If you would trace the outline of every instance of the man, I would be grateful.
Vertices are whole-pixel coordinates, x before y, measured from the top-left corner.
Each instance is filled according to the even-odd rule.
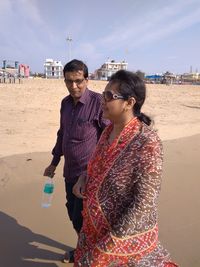
[[[70,94],[62,100],[60,114],[60,128],[57,134],[57,140],[55,146],[52,151],[53,157],[51,164],[44,170],[44,176],[48,176],[53,177],[57,166],[59,163],[61,156],[64,155],[64,172],[66,195],[67,202],[66,205],[69,217],[77,234],[80,232],[82,225],[82,217],[81,213],[82,209],[82,199],[76,197],[72,191],[74,185],[80,176],[86,176],[87,164],[101,134],[108,123],[109,122],[102,118],[102,112],[101,105],[102,99],[101,95],[88,89],[87,87],[88,83],[88,67],[81,61],[74,59],[65,65],[63,71],[65,84]],[[73,262],[73,251],[65,253],[64,262]]]

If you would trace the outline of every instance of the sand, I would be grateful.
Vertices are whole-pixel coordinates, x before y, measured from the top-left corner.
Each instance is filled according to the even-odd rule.
[[[52,207],[48,209],[42,209],[40,205],[43,184],[45,179],[42,175],[45,168],[51,160],[51,150],[55,142],[57,129],[59,124],[59,114],[60,102],[67,92],[62,80],[36,80],[26,80],[21,84],[0,84],[0,136],[1,140],[0,147],[0,267],[8,267],[73,266],[61,263],[60,259],[65,250],[76,245],[76,235],[67,217],[65,206],[64,182],[62,176],[62,170],[63,162],[61,162],[56,172],[55,181],[55,189]],[[155,119],[155,125],[159,135],[163,141],[165,156],[162,190],[160,195],[159,214],[160,240],[171,253],[174,260],[182,267],[200,267],[200,261],[199,249],[200,245],[200,233],[199,229],[200,221],[199,209],[200,205],[199,191],[200,185],[199,167],[200,149],[200,86],[185,86],[147,85],[147,100],[144,106],[144,111]],[[89,87],[100,92],[104,89],[106,82],[90,81]]]

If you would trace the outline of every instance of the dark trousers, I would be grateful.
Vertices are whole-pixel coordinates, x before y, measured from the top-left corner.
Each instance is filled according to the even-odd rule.
[[[73,226],[77,233],[79,233],[81,229],[83,220],[82,215],[83,206],[83,202],[82,199],[78,198],[73,194],[72,190],[75,183],[71,183],[66,181],[66,178],[65,180],[66,198],[67,201],[66,204],[67,209],[69,217],[72,222]]]

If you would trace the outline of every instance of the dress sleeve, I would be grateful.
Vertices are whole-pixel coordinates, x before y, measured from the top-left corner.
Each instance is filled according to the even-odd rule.
[[[139,154],[138,166],[135,166],[133,173],[133,179],[134,181],[132,189],[132,200],[127,207],[117,222],[112,228],[112,235],[122,238],[134,235],[148,230],[155,226],[155,224],[157,221],[157,211],[158,199],[160,191],[161,185],[162,166],[163,160],[163,153],[161,141],[157,138],[153,138],[145,142]]]
[[[63,155],[62,148],[63,136],[63,132],[62,115],[63,103],[62,101],[60,112],[60,127],[57,133],[57,138],[56,143],[52,151],[53,158],[51,164],[52,165],[57,166],[59,164],[61,156]]]

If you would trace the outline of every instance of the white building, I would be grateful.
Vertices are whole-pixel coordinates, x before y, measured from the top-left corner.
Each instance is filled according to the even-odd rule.
[[[61,62],[62,61],[55,61],[52,59],[46,59],[45,63],[44,64],[44,73],[46,78],[53,78],[58,79],[63,77],[63,66]]]
[[[195,80],[193,81],[200,79],[200,74],[197,72],[193,73],[195,72],[191,73],[184,73],[182,76],[183,81],[184,79],[187,80]]]
[[[105,80],[109,80],[112,74],[113,74],[119,70],[127,70],[128,64],[128,63],[124,61],[120,62],[115,62],[115,60],[107,60],[97,71],[96,69],[95,76],[96,79]]]

